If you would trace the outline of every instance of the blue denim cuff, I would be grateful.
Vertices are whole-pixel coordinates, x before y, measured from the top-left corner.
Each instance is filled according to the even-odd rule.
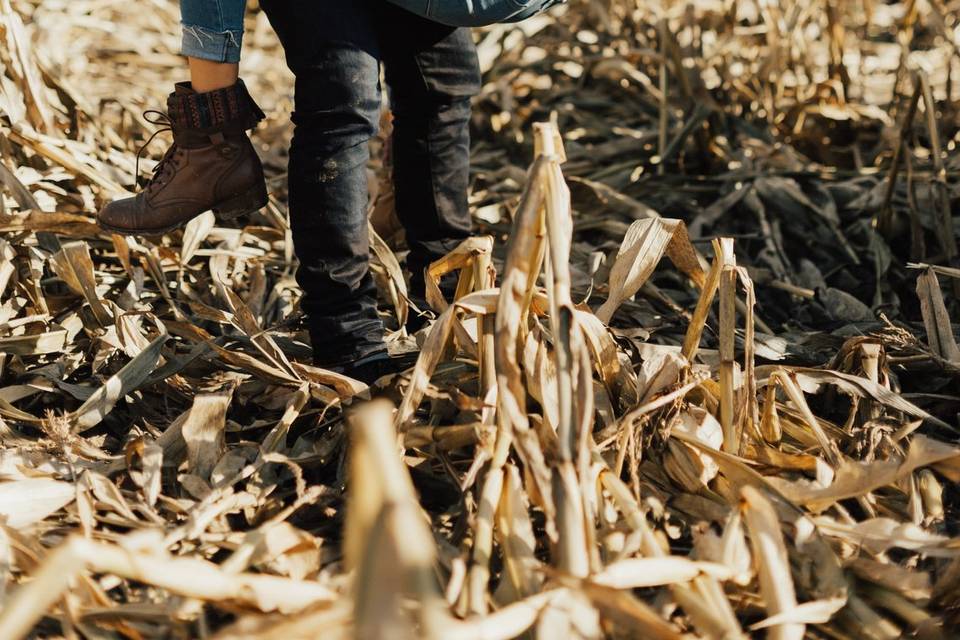
[[[181,55],[222,63],[239,63],[241,56],[242,30],[229,30],[221,32],[214,31],[200,26],[182,24]]]

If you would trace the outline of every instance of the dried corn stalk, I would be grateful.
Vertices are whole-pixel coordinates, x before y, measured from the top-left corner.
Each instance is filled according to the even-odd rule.
[[[948,206],[956,185],[956,109],[951,100],[957,3],[641,3],[574,0],[558,13],[481,33],[485,84],[476,109],[473,202],[484,231],[430,267],[428,301],[439,317],[415,340],[391,331],[391,348],[420,350],[419,363],[382,390],[400,404],[361,407],[365,385],[304,363],[311,355],[295,313],[299,290],[282,178],[290,83],[264,15],[251,10],[245,40],[245,74],[256,96],[275,110],[256,140],[271,178],[269,207],[231,228],[205,215],[165,238],[108,238],[91,223],[96,207],[134,183],[134,155],[151,128],[138,113],[160,102],[177,66],[175,3],[0,2],[0,128],[3,140],[0,280],[0,636],[167,638],[433,637],[475,639],[530,637],[949,637],[960,598],[956,513],[960,450],[955,444],[956,304],[936,278],[960,281],[955,265],[931,264],[953,254]],[[375,159],[375,278],[400,328],[409,309],[397,248],[388,170]],[[886,243],[909,220],[910,243]],[[529,171],[511,164],[521,151],[534,154]],[[903,277],[906,250],[921,276]],[[552,110],[554,124],[530,124]]]

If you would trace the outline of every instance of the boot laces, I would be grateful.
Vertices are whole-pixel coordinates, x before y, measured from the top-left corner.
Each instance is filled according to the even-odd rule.
[[[135,170],[135,180],[139,181],[140,172],[139,167],[140,161],[144,153],[155,137],[161,133],[173,130],[172,121],[166,113],[155,110],[148,110],[143,112],[143,116],[146,121],[161,127],[155,130],[139,150],[136,157]],[[156,187],[164,183],[167,177],[173,174],[175,170],[173,159],[178,152],[178,148],[175,141],[167,150],[161,159],[152,169],[153,174],[146,186],[146,191],[150,192]]]

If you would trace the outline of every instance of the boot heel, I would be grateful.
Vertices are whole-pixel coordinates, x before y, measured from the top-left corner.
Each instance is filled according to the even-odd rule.
[[[252,213],[266,206],[268,199],[266,189],[264,184],[260,183],[247,191],[235,197],[220,204],[211,210],[222,220],[230,220],[247,213]]]

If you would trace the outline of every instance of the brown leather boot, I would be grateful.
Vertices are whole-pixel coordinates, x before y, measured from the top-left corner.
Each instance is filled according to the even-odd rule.
[[[166,124],[173,134],[174,142],[154,170],[153,176],[143,189],[134,196],[109,203],[97,216],[100,227],[115,233],[153,235],[172,231],[203,212],[211,210],[224,220],[263,208],[268,201],[262,164],[245,131],[254,128],[264,115],[249,95],[241,80],[231,87],[201,94],[194,92],[188,83],[178,83],[167,101],[168,113],[158,112],[157,124]]]

